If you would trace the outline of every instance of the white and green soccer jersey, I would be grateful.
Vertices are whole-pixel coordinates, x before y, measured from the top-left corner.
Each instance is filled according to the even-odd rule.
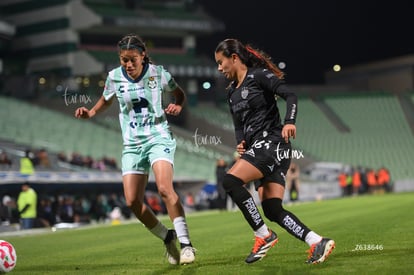
[[[171,92],[177,88],[177,84],[169,72],[159,65],[148,64],[144,66],[143,73],[138,79],[131,79],[122,66],[114,69],[108,73],[103,94],[104,98],[109,101],[115,94],[118,100],[120,109],[119,118],[122,131],[123,141],[124,146],[139,146],[146,143],[157,137],[169,137],[170,133],[168,123],[164,111],[162,103],[162,93],[167,92]]]

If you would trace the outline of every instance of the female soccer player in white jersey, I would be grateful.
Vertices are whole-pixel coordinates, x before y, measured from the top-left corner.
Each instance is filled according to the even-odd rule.
[[[150,60],[144,43],[138,35],[126,35],[118,43],[120,66],[110,71],[107,77],[103,94],[97,102],[90,110],[85,107],[78,108],[75,112],[75,118],[91,118],[102,111],[113,102],[114,98],[118,100],[120,109],[119,118],[123,139],[124,148],[122,154],[122,172],[124,192],[127,204],[136,216],[146,227],[153,234],[163,240],[166,247],[168,261],[172,264],[185,264],[192,263],[195,259],[195,250],[192,246],[183,208],[179,198],[173,187],[173,165],[176,142],[173,138],[166,118],[166,114],[177,116],[181,111],[186,98],[184,92],[171,75],[160,65],[154,65]],[[150,168],[152,168],[159,193],[166,206],[170,218],[174,225],[175,230],[166,228],[144,202],[144,194]],[[171,103],[164,110],[162,106],[162,94],[166,92],[171,92],[175,99],[175,103]],[[179,252],[176,246],[177,236],[182,250]]]

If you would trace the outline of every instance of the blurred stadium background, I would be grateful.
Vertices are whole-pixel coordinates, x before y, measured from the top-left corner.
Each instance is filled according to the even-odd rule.
[[[232,122],[225,102],[225,80],[218,74],[213,57],[199,54],[197,50],[198,37],[205,37],[225,29],[225,25],[205,12],[197,1],[175,0],[161,1],[135,0],[1,0],[0,6],[0,151],[11,159],[11,165],[0,163],[0,197],[6,194],[17,195],[21,182],[28,181],[50,195],[59,186],[69,193],[75,190],[119,190],[121,181],[119,169],[122,146],[117,116],[118,105],[114,104],[106,113],[89,121],[78,121],[73,116],[74,110],[81,105],[92,107],[101,94],[107,72],[118,65],[115,43],[126,33],[137,33],[146,40],[152,60],[166,67],[187,92],[188,106],[179,118],[169,118],[178,144],[175,165],[175,182],[180,194],[200,192],[205,184],[215,185],[216,180],[215,169],[217,159],[224,158],[228,163],[232,162],[235,145]],[[395,191],[414,190],[413,158],[414,154],[414,56],[402,57],[345,68],[339,73],[326,72],[324,85],[290,85],[299,96],[298,137],[292,141],[293,148],[304,155],[296,160],[301,169],[301,200],[309,200],[342,196],[337,177],[341,171],[357,167],[377,169],[385,167],[390,171]],[[47,155],[49,163],[36,165],[36,173],[28,177],[20,176],[19,160],[28,148],[38,159]],[[96,164],[90,167],[71,162],[72,156],[93,160]],[[284,101],[280,105],[284,114]]]

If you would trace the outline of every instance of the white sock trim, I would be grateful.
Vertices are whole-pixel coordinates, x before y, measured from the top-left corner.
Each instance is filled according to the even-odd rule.
[[[305,240],[305,242],[310,246],[311,246],[316,243],[320,242],[322,239],[322,237],[314,232],[312,231],[311,231],[306,235]]]
[[[189,232],[188,227],[186,223],[185,217],[179,216],[181,217],[176,217],[173,221],[174,227],[176,231],[177,235],[177,239],[178,238],[180,243],[186,244],[190,244]]]
[[[263,225],[259,228],[259,229],[254,232],[255,236],[262,238],[264,238],[268,236],[269,236],[269,230],[266,224],[265,224]]]

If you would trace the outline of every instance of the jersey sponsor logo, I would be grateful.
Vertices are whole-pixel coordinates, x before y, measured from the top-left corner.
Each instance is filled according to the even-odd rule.
[[[149,106],[149,102],[145,98],[139,97],[135,99],[132,99],[131,101],[133,105],[133,109],[135,112],[136,113],[141,113],[142,109],[143,108],[147,108]]]
[[[248,200],[243,201],[243,204],[253,220],[253,222],[257,225],[261,223],[262,221],[261,217],[257,208],[253,200],[253,198],[246,199]]]
[[[234,105],[232,105],[232,109],[233,113],[239,112],[239,111],[244,109],[248,109],[249,105],[247,101],[245,100],[243,101],[242,101]]]
[[[283,223],[288,230],[289,230],[295,235],[301,238],[303,237],[304,229],[299,225],[288,215],[286,215],[283,220]]]
[[[156,125],[156,123],[151,121],[147,122],[139,122],[141,123],[134,122],[130,122],[130,124],[129,124],[132,129],[135,129],[137,127],[141,127],[152,126]]]
[[[148,80],[148,87],[151,89],[153,89],[157,87],[157,83],[155,79],[153,78],[155,77],[150,77]]]
[[[120,93],[131,92],[143,90],[145,89],[142,87],[134,87],[126,89],[125,90],[125,86],[124,85],[120,85],[118,89],[119,94]]]

